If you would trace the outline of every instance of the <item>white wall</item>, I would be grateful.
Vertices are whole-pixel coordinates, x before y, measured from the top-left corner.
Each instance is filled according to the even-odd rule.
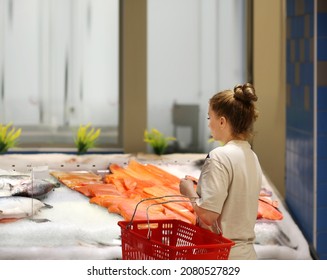
[[[0,15],[1,19],[0,30],[0,67],[1,71],[0,88],[4,88],[0,103],[0,123],[6,123],[13,122],[16,127],[23,127],[23,139],[28,130],[27,126],[31,126],[38,130],[42,127],[55,129],[59,127],[67,127],[69,133],[74,126],[91,122],[94,126],[117,127],[119,112],[119,39],[119,0],[98,0],[94,1],[82,0],[26,0],[22,1],[0,0]]]
[[[205,153],[213,147],[208,143],[209,133],[207,125],[207,107],[209,98],[218,91],[232,87],[236,84],[245,82],[246,76],[246,67],[245,63],[246,53],[245,29],[244,18],[244,0],[208,0],[204,1],[190,0],[148,0],[148,129],[157,128],[168,136],[173,135],[172,112],[173,103],[200,104],[200,114],[199,118],[200,128],[200,145]]]
[[[2,28],[1,32],[2,36],[2,40],[0,50],[2,59],[1,70],[2,68],[1,86],[4,90],[5,96],[1,98],[3,102],[1,109],[1,116],[3,120],[8,122],[13,121],[23,124],[30,124],[34,122],[38,122],[39,117],[38,98],[38,81],[37,76],[39,71],[38,67],[39,59],[37,55],[39,48],[37,37],[37,31],[39,22],[37,18],[38,12],[36,4],[38,0],[31,0],[27,1],[21,1],[16,6],[14,1],[10,7],[8,1],[2,1],[1,12]],[[15,35],[20,33],[20,36]]]

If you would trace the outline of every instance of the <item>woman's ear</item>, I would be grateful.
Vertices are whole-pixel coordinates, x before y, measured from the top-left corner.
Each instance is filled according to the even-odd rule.
[[[226,118],[222,116],[222,117],[219,118],[219,123],[221,127],[225,127],[225,126],[227,122]]]

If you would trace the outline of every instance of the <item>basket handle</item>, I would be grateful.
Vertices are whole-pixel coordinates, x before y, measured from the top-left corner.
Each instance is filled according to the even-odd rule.
[[[150,239],[151,235],[151,231],[149,215],[148,210],[152,206],[165,204],[173,202],[185,202],[185,200],[179,200],[175,199],[177,200],[172,200],[160,202],[157,202],[150,205],[146,207],[146,213],[148,228],[147,238]],[[183,195],[168,195],[166,196],[150,198],[149,198],[142,200],[137,204],[135,209],[134,212],[133,218],[136,212],[136,210],[137,206],[145,200],[151,200],[164,198],[169,197],[180,197],[189,198],[189,201],[187,202],[194,203],[196,202],[194,200],[198,197],[192,197],[190,198]],[[216,229],[218,233],[222,235],[222,230],[219,225],[217,219],[213,225]],[[133,220],[132,218],[130,224],[131,224]]]
[[[140,204],[146,201],[159,199],[166,198],[175,197],[179,197],[188,198],[190,203],[194,203],[194,199],[196,199],[196,197],[192,197],[190,198],[183,195],[165,195],[167,196],[153,197],[149,198],[145,198],[139,201],[136,205],[132,216],[130,221],[126,227],[127,228],[131,227],[132,224],[135,216],[136,214],[137,209]],[[148,222],[148,227],[149,225],[149,220],[148,211],[149,207],[153,206],[154,205],[164,204],[172,202],[188,202],[184,200],[179,199],[181,200],[172,200],[161,202],[155,203],[148,206],[146,210],[146,214]]]
[[[150,223],[149,215],[148,211],[150,207],[157,205],[161,205],[173,202],[185,202],[185,200],[179,200],[175,199],[177,200],[171,200],[167,201],[159,202],[154,203],[148,206],[147,206],[146,210],[146,214],[148,226],[147,240],[148,238],[149,240],[151,236],[151,232]],[[193,203],[195,202],[190,200],[187,202]],[[180,197],[184,197],[186,196],[182,196]],[[166,197],[165,195],[163,198]]]

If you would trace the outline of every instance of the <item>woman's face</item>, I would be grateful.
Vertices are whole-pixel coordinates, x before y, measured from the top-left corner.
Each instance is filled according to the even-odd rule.
[[[214,112],[209,105],[208,114],[208,119],[209,121],[208,126],[210,130],[211,134],[212,137],[217,141],[221,140],[220,137],[220,119]]]

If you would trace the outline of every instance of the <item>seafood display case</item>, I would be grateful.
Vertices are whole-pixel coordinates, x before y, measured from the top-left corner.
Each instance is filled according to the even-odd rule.
[[[159,156],[143,154],[132,155],[128,154],[91,154],[80,156],[59,154],[9,154],[1,156],[0,171],[0,258],[9,260],[16,259],[50,259],[54,260],[63,259],[122,259],[122,254],[119,221],[125,220],[122,216],[96,203],[90,203],[90,197],[60,182],[53,174],[72,172],[83,175],[93,174],[98,178],[104,178],[110,174],[109,165],[114,164],[123,168],[127,167],[130,161],[134,160],[144,165],[151,164],[179,178],[189,175],[198,178],[205,154],[175,154]],[[281,220],[258,219],[255,228],[256,235],[255,248],[259,259],[311,259],[309,247],[303,235],[289,213],[277,190],[265,175],[262,189],[269,193],[274,202],[278,204],[278,209],[282,215]],[[33,179],[32,190],[28,181]]]

